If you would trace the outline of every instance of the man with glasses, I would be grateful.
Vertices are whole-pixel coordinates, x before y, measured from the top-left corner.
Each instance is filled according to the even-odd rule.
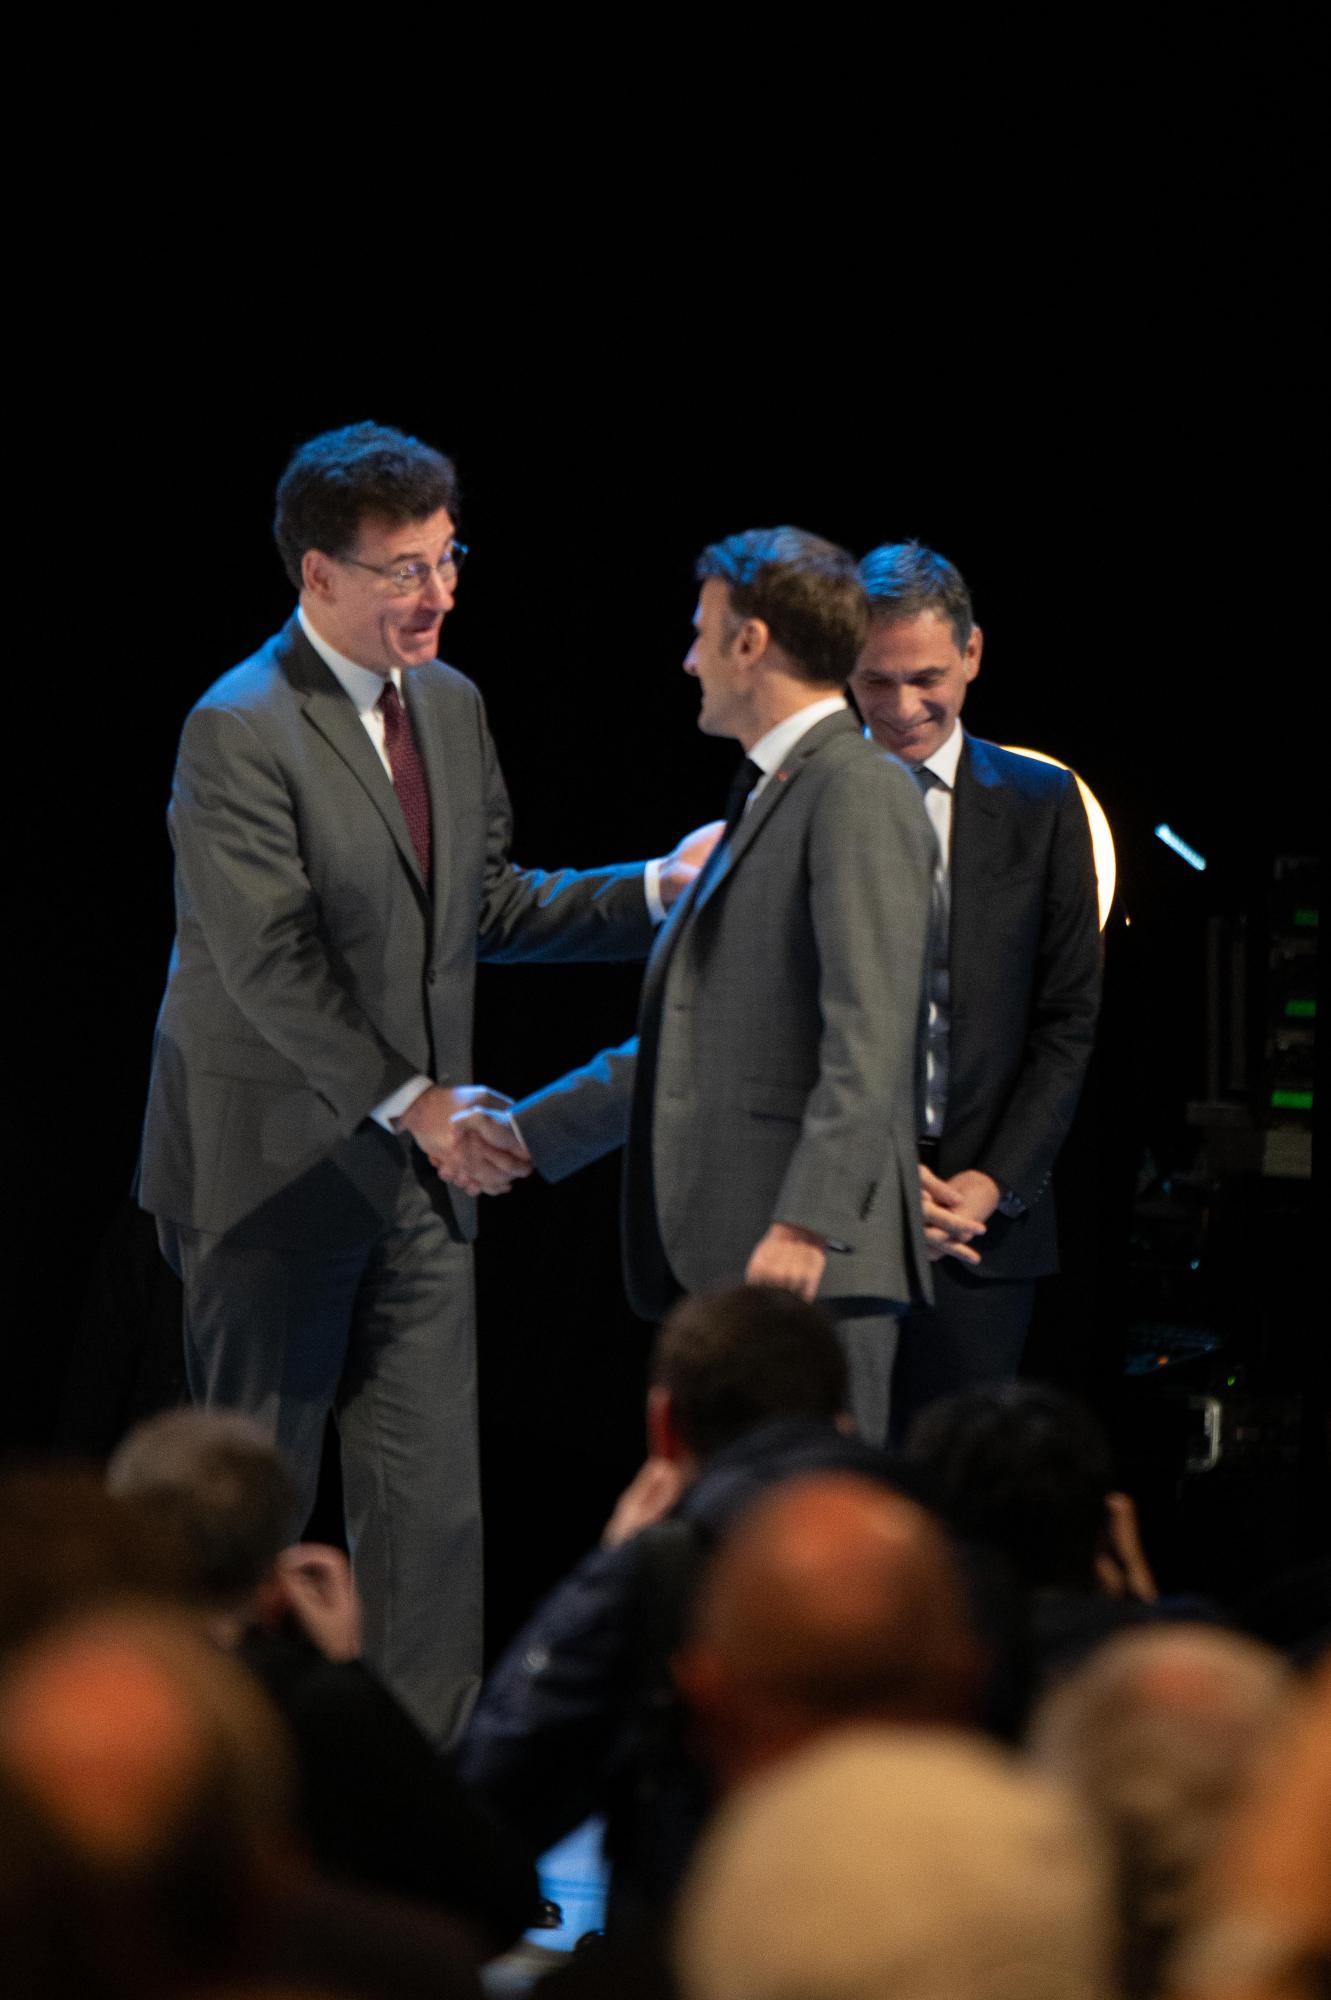
[[[286,628],[206,693],[184,725],[169,817],[176,858],[177,936],[155,1042],[138,1192],[185,1287],[186,1376],[195,1402],[248,1409],[267,1424],[298,1485],[301,1530],[315,1495],[326,1415],[338,1416],[349,1536],[367,1615],[366,1656],[439,1742],[464,1721],[480,1667],[481,1593],[471,1258],[475,1201],[437,1176],[457,1148],[452,1119],[464,1106],[508,1102],[469,1083],[475,960],[630,959],[647,954],[654,921],[696,870],[697,851],[684,842],[665,862],[550,875],[508,863],[509,807],[478,689],[435,657],[463,558],[454,467],[437,452],[397,431],[363,423],[315,438],[297,450],[278,487],[274,534],[300,603]]]

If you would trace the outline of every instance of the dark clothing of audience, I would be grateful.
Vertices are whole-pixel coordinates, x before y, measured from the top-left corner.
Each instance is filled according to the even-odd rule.
[[[482,1988],[469,1939],[442,1914],[396,1899],[353,1889],[346,1884],[311,1881],[292,1891],[253,1953],[252,1976],[257,1980],[367,2000],[481,2000]]]
[[[262,1683],[289,1730],[298,1765],[297,1821],[317,1865],[333,1877],[437,1905],[474,1927],[487,1955],[505,1948],[538,1919],[540,1903],[534,1866],[524,1847],[462,1788],[448,1762],[440,1757],[398,1703],[360,1662],[330,1662],[299,1632],[249,1633],[238,1655]]]
[[[540,1853],[596,1812],[607,1814],[607,1850],[614,1868],[612,1923],[663,1905],[674,1889],[711,1803],[709,1783],[687,1751],[669,1672],[669,1657],[680,1637],[700,1566],[716,1540],[752,1499],[778,1481],[821,1470],[857,1471],[897,1486],[904,1482],[882,1452],[825,1424],[786,1418],[759,1428],[710,1458],[667,1520],[616,1547],[595,1549],[545,1600],[499,1662],[485,1686],[457,1756],[458,1772]]]
[[[627,1938],[619,1936],[591,1938],[570,1954],[566,1963],[541,1978],[534,1990],[540,2000],[631,2000],[677,2000],[678,1986],[671,1961],[668,1936],[658,1925],[634,1930]]]

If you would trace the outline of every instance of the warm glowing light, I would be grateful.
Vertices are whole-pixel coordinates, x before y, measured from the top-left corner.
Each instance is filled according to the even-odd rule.
[[[1104,929],[1112,905],[1116,883],[1116,858],[1113,838],[1107,817],[1098,800],[1081,777],[1073,772],[1086,811],[1091,833],[1094,863],[1096,871],[1100,930]],[[1058,759],[1022,746],[1004,745],[1009,751],[1067,770],[1072,769]]]

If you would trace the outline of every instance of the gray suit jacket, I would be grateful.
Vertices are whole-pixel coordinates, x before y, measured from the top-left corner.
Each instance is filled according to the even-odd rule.
[[[643,1316],[658,1317],[679,1292],[740,1283],[750,1253],[774,1220],[805,1226],[834,1243],[821,1291],[826,1298],[895,1302],[931,1296],[921,1231],[916,1170],[915,1054],[934,844],[920,795],[903,767],[865,743],[850,711],[830,716],[810,729],[743,819],[720,861],[676,908],[655,947],[644,982],[638,1037],[525,1100],[516,1109],[538,1171],[558,1179],[627,1140],[623,1241],[629,1300]]]
[[[369,1118],[371,1109],[417,1072],[454,1085],[470,1079],[474,962],[486,960],[644,957],[652,939],[639,866],[550,875],[509,865],[509,806],[477,688],[438,661],[405,676],[406,697],[427,773],[432,811],[432,884],[425,884],[394,788],[351,702],[294,622],[213,687],[186,718],[168,818],[176,856],[177,935],[155,1041],[138,1189],[141,1205],[171,1221],[290,1248],[369,1240],[391,1214],[413,1148]],[[474,1204],[426,1175],[433,1197],[467,1238],[475,1232]]]

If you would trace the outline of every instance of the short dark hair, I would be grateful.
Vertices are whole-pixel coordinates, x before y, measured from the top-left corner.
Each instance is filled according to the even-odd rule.
[[[912,618],[932,610],[949,621],[958,650],[964,650],[974,628],[973,606],[965,581],[953,563],[915,539],[905,542],[881,545],[868,553],[859,565],[859,576],[868,598],[870,618]]]
[[[151,1500],[156,1509],[174,1520],[188,1548],[192,1566],[191,1585],[206,1603],[227,1608],[247,1602],[288,1541],[295,1507],[295,1489],[276,1450],[256,1420],[237,1411],[178,1408],[138,1424],[113,1455],[106,1474],[111,1495]]]
[[[1105,1520],[1105,1498],[1115,1482],[1109,1439],[1090,1411],[1078,1401],[1045,1383],[1010,1382],[979,1387],[942,1399],[921,1411],[907,1434],[904,1457],[930,1472],[930,1499],[955,1534],[1000,1548],[1028,1584],[1084,1589],[1092,1588],[1094,1559]]]
[[[364,422],[321,434],[297,447],[277,486],[274,534],[289,580],[300,589],[302,556],[313,547],[335,556],[345,554],[354,544],[363,517],[380,515],[394,525],[424,519],[445,508],[456,522],[459,505],[458,479],[452,462],[439,451],[394,428]]]
[[[846,1363],[834,1329],[824,1310],[771,1286],[748,1285],[729,1290],[692,1296],[676,1305],[662,1326],[653,1358],[653,1382],[670,1393],[673,1415],[682,1441],[697,1458],[704,1459],[763,1423],[785,1416],[832,1421],[843,1411],[847,1393]]]
[[[697,561],[695,574],[699,583],[716,578],[727,585],[731,608],[739,618],[760,617],[788,656],[799,677],[819,686],[842,686],[848,680],[867,631],[868,609],[853,557],[834,544],[799,529],[787,526],[747,531],[707,547]]]

